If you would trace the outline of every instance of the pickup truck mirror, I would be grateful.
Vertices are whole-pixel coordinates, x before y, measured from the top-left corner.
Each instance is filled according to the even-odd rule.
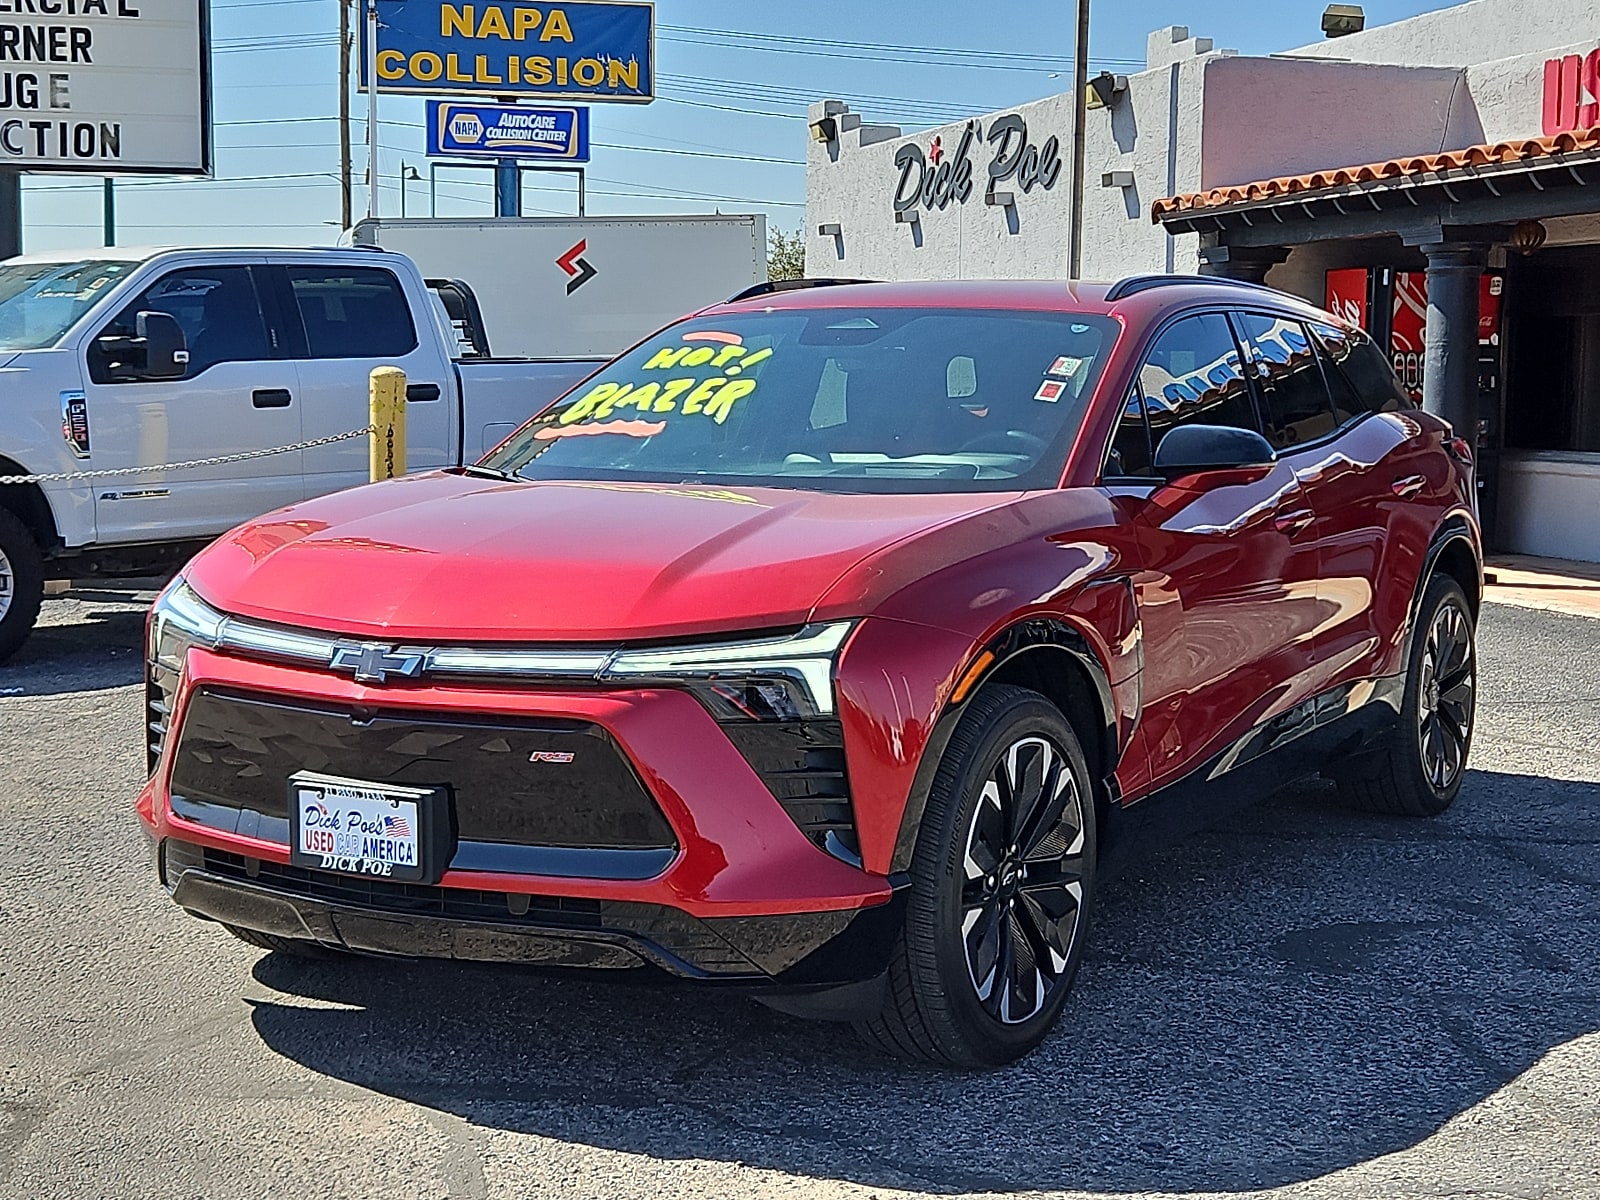
[[[155,380],[181,379],[187,372],[190,359],[184,332],[178,321],[167,313],[155,311],[140,311],[136,318],[136,347],[142,350],[143,363],[139,373],[141,378]]]
[[[1170,483],[1190,487],[1250,482],[1268,475],[1277,461],[1276,451],[1259,433],[1239,427],[1189,425],[1173,428],[1161,440],[1154,461],[1155,470]]]
[[[136,316],[134,336],[112,333],[98,338],[96,345],[101,368],[109,379],[123,381],[166,380],[180,379],[188,372],[189,360],[185,334],[177,320],[168,314],[156,311],[141,311]]]

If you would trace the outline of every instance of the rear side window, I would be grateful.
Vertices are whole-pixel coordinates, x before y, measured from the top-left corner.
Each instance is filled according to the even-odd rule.
[[[1338,419],[1341,425],[1369,413],[1402,411],[1416,408],[1415,404],[1404,390],[1383,353],[1364,333],[1318,323],[1310,327],[1325,358],[1326,372]]]
[[[297,309],[304,327],[309,358],[393,358],[407,355],[417,347],[417,335],[404,292],[395,274],[382,268],[348,268],[288,267],[287,274]]]
[[[1238,313],[1235,317],[1261,389],[1266,437],[1276,450],[1282,450],[1330,436],[1339,425],[1314,347],[1305,326],[1297,320],[1252,313]]]

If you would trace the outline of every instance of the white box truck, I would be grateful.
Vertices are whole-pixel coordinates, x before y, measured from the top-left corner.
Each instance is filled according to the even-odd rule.
[[[355,245],[377,247],[407,255],[429,281],[466,279],[478,298],[489,339],[499,354],[535,357],[612,357],[668,323],[767,280],[766,217],[758,214],[667,217],[570,217],[498,219],[371,219],[358,223],[347,236]]]

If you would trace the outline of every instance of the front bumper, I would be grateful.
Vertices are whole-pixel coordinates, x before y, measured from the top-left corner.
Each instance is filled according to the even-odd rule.
[[[161,875],[175,902],[193,915],[238,927],[359,953],[623,971],[651,965],[686,979],[781,988],[829,987],[871,979],[882,971],[901,921],[904,893],[885,904],[863,909],[760,917],[695,918],[668,906],[390,885],[388,894],[373,895],[373,885],[291,868],[277,869],[233,855],[171,840],[161,843]]]
[[[158,847],[163,880],[179,905],[196,914],[241,927],[368,953],[598,967],[629,967],[649,963],[688,978],[810,987],[865,980],[881,973],[898,927],[900,908],[889,880],[839,860],[814,844],[704,708],[689,694],[668,690],[558,692],[433,686],[373,687],[345,678],[191,649],[156,771],[138,801],[138,813]],[[348,713],[343,722],[453,714],[462,719],[581,723],[603,731],[626,759],[670,828],[672,848],[647,872],[584,870],[617,855],[591,852],[487,857],[465,837],[435,886],[373,881],[291,866],[286,831],[255,812],[231,824],[190,804],[173,805],[174,763],[190,705],[195,696],[221,692]],[[259,747],[239,760],[249,772],[272,760]]]

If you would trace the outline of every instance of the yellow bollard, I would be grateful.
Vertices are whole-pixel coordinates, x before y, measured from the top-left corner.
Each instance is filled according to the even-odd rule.
[[[396,367],[386,366],[373,369],[370,378],[370,413],[372,428],[369,436],[371,481],[391,479],[406,473],[406,402],[407,382],[405,372]]]

